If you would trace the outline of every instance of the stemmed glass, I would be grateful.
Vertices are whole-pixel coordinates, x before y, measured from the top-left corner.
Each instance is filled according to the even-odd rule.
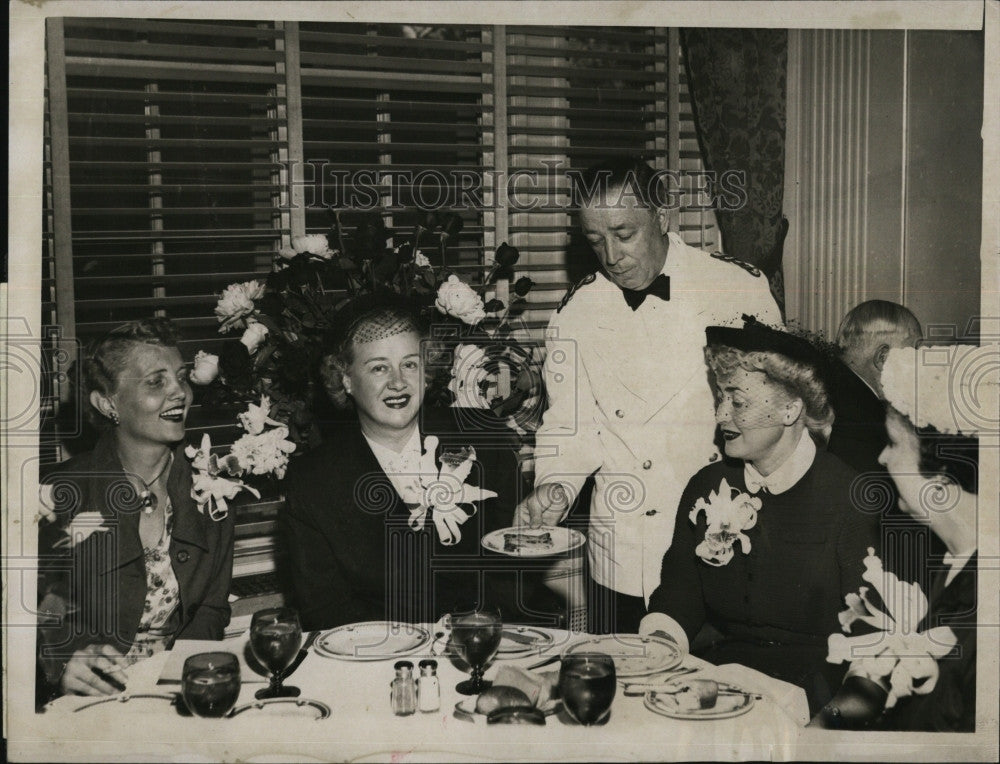
[[[267,609],[256,612],[252,619],[250,631],[250,641],[253,652],[258,661],[269,671],[269,687],[260,690],[254,695],[258,699],[289,697],[296,697],[300,695],[301,689],[291,686],[287,687],[283,686],[284,672],[295,659],[302,643],[302,632],[297,612],[291,608],[281,607]]]
[[[182,673],[182,695],[185,703],[192,713],[200,717],[223,717],[235,706],[241,689],[240,666],[236,655],[226,652],[210,652],[193,655],[185,660]]]
[[[493,683],[483,680],[483,674],[486,666],[496,654],[500,646],[502,634],[502,623],[499,610],[491,608],[454,613],[450,616],[451,630],[451,640],[457,652],[471,667],[471,678],[458,684],[455,690],[464,695],[476,695],[489,688]]]
[[[572,719],[583,725],[598,724],[607,718],[617,689],[615,666],[612,657],[602,653],[580,653],[568,655],[562,658],[559,680],[559,690],[565,709]]]

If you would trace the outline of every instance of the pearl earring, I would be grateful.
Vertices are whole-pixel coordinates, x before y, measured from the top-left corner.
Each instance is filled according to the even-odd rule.
[[[112,411],[109,415],[109,419],[110,419],[113,425],[117,426],[120,424],[120,420],[118,414]]]

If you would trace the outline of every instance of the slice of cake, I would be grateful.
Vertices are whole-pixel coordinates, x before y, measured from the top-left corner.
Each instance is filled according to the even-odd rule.
[[[554,544],[550,531],[539,534],[523,533],[507,533],[503,534],[504,540],[504,551],[509,552],[515,552],[523,549],[544,550],[553,548]]]

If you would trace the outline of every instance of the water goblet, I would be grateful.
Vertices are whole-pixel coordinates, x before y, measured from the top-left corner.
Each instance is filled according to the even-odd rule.
[[[279,607],[258,611],[253,615],[250,631],[250,644],[255,657],[269,672],[269,687],[260,690],[254,695],[258,699],[289,697],[296,697],[300,695],[301,689],[283,685],[284,672],[295,659],[302,643],[302,632],[297,612],[293,608]]]
[[[617,689],[615,667],[613,657],[602,653],[581,653],[568,655],[562,658],[559,679],[559,690],[565,709],[571,718],[580,724],[587,726],[600,723],[607,718]]]
[[[499,611],[495,609],[477,609],[470,611],[454,613],[450,616],[451,630],[451,640],[456,652],[471,666],[471,678],[458,684],[455,690],[464,695],[476,695],[489,688],[493,683],[483,680],[483,674],[486,666],[496,654],[500,646],[502,634],[502,623]]]
[[[186,659],[182,672],[182,697],[189,710],[197,716],[216,718],[225,716],[234,706],[240,693],[241,683],[239,660],[236,655],[228,652],[210,652],[193,655]]]

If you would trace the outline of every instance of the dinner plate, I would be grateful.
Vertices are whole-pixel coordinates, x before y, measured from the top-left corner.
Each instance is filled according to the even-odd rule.
[[[455,704],[455,711],[459,714],[463,714],[472,718],[474,722],[486,724],[488,715],[477,712],[475,708],[477,697],[467,697]],[[557,713],[561,705],[561,701],[557,699],[550,699],[540,707],[538,709],[547,716]]]
[[[724,719],[739,716],[749,711],[755,703],[755,696],[735,686],[719,682],[720,693],[714,706],[710,708],[695,707],[697,703],[692,693],[686,691],[689,686],[684,678],[664,685],[668,690],[648,691],[644,697],[644,705],[653,712],[675,719],[696,720],[711,720]]]
[[[350,661],[374,661],[390,659],[411,654],[418,651],[430,641],[430,633],[424,628],[413,624],[394,622],[375,621],[343,625],[326,631],[319,635],[313,646],[318,654],[325,657]]]
[[[680,650],[674,642],[658,636],[631,634],[611,634],[581,639],[567,646],[562,653],[563,657],[577,653],[601,653],[611,656],[614,660],[617,679],[647,675],[673,668],[681,663],[682,657]]]
[[[514,557],[545,557],[564,553],[582,546],[586,540],[583,534],[574,529],[555,526],[544,526],[537,528],[530,528],[513,526],[496,530],[484,536],[481,541],[482,546],[491,551]]]
[[[554,642],[554,636],[549,632],[535,627],[523,626],[505,625],[496,659],[512,659],[535,654],[551,646]],[[437,655],[443,655],[452,651],[449,634],[443,633],[436,636],[432,648],[432,652]]]
[[[231,717],[247,712],[280,715],[311,716],[317,720],[321,720],[330,717],[331,713],[330,707],[321,701],[298,698],[271,698],[273,699],[258,700],[236,707],[227,715]]]

